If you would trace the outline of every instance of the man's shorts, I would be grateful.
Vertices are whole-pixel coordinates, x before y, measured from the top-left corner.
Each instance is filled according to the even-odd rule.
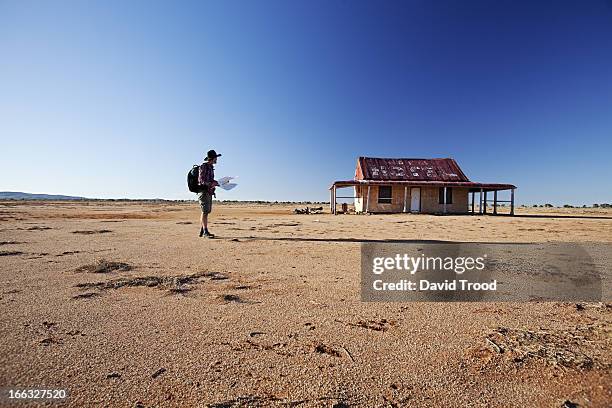
[[[198,199],[201,207],[202,213],[207,214],[211,213],[212,207],[212,195],[207,192],[203,192],[198,194]]]

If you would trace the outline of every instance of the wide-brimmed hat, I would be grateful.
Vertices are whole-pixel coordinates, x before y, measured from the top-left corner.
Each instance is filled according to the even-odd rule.
[[[205,161],[211,160],[218,157],[222,156],[222,154],[217,154],[215,150],[209,150],[205,159]]]

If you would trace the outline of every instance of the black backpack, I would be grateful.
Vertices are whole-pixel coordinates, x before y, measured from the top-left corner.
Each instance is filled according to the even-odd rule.
[[[199,193],[203,190],[199,184],[199,172],[200,166],[198,165],[194,165],[190,171],[188,173],[187,178],[187,182],[188,188],[190,192]]]

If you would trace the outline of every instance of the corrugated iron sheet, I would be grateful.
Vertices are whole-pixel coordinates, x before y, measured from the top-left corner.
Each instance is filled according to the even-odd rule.
[[[339,188],[362,185],[398,185],[432,187],[441,187],[445,186],[450,187],[463,187],[468,188],[472,191],[479,191],[481,188],[488,191],[516,189],[516,186],[511,184],[494,183],[462,182],[428,181],[406,180],[340,180],[333,183],[330,189],[335,186]]]
[[[447,182],[469,182],[469,180],[454,160],[450,158],[434,159],[395,159],[381,158],[359,157],[355,177],[358,180],[432,181]]]

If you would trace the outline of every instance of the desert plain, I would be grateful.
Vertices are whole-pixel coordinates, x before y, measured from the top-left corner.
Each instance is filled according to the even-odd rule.
[[[612,305],[607,298],[599,302],[432,302],[376,303],[360,301],[360,246],[363,241],[536,242],[569,242],[612,246],[612,209],[518,208],[516,217],[474,216],[293,214],[297,205],[215,204],[210,223],[216,239],[197,238],[199,209],[195,202],[122,202],[100,201],[66,202],[0,201],[0,388],[64,388],[70,393],[64,401],[0,401],[1,406],[216,407],[452,407],[608,407],[612,405]],[[607,294],[610,287],[609,259],[602,260]]]

